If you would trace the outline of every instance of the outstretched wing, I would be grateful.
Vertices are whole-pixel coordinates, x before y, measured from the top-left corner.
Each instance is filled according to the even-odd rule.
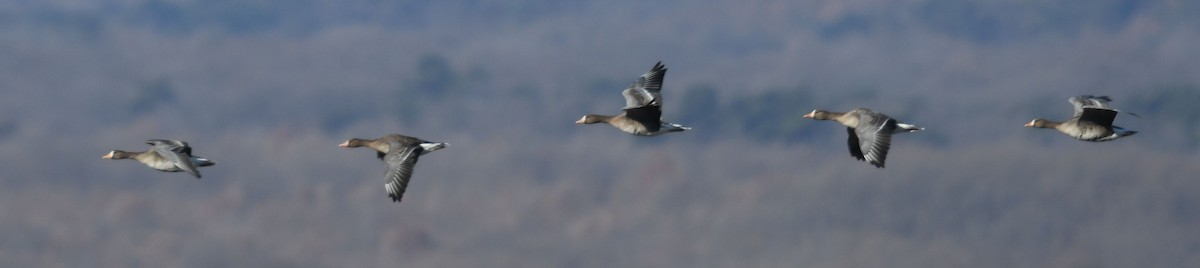
[[[1074,106],[1075,110],[1074,117],[1079,117],[1084,112],[1084,108],[1095,108],[1111,110],[1120,113],[1128,114],[1135,117],[1140,118],[1138,114],[1123,111],[1111,108],[1108,102],[1112,101],[1111,97],[1105,96],[1079,95],[1081,96],[1070,97],[1069,102]]]
[[[1082,113],[1084,108],[1092,107],[1095,108],[1109,108],[1108,102],[1113,101],[1107,96],[1080,95],[1069,98],[1068,101],[1073,105],[1074,109],[1074,116],[1078,117]]]
[[[201,175],[191,158],[191,149],[186,142],[175,140],[150,140],[146,142],[151,144],[154,151],[161,156],[170,161],[177,167],[186,172],[200,179]]]
[[[651,70],[640,76],[637,81],[632,84],[626,89],[622,93],[626,101],[626,105],[623,109],[629,109],[647,106],[661,106],[661,90],[667,68],[660,61],[653,66]]]
[[[386,182],[385,187],[388,194],[394,202],[400,202],[405,191],[419,157],[424,149],[418,145],[409,145],[402,148],[395,148],[399,143],[393,143],[392,147],[389,151],[384,160],[387,167],[387,171],[385,176]]]
[[[859,141],[860,151],[866,161],[877,167],[882,168],[884,167],[886,159],[890,146],[890,138],[897,125],[894,119],[878,114],[863,113],[860,117],[860,122],[855,129]]]

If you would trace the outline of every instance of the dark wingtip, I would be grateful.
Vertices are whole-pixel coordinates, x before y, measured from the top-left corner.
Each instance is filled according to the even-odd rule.
[[[199,179],[202,177],[198,170],[190,170],[184,169],[184,171],[192,175],[198,179]]]

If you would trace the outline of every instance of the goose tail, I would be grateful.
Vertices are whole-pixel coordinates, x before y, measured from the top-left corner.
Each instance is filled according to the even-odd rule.
[[[896,123],[897,128],[896,129],[895,133],[910,132],[916,132],[925,130],[925,128],[916,126],[914,125],[902,123]]]

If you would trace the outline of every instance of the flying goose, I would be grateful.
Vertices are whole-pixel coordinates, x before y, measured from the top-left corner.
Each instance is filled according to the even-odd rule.
[[[662,63],[658,62],[646,73],[642,75],[622,93],[626,101],[626,105],[620,114],[613,116],[593,114],[588,114],[577,120],[575,124],[585,124],[606,123],[624,132],[641,136],[656,136],[664,133],[685,131],[691,129],[682,125],[662,121],[662,103],[661,90],[665,74],[667,70]]]
[[[192,149],[186,142],[175,140],[152,139],[145,142],[153,147],[149,150],[141,152],[129,152],[118,150],[113,150],[101,157],[104,159],[134,159],[154,169],[166,172],[177,172],[184,171],[194,176],[198,179],[202,177],[196,167],[212,166],[216,164],[213,161],[192,155]]]
[[[1138,131],[1126,130],[1112,124],[1117,114],[1121,111],[1110,108],[1108,104],[1111,98],[1104,96],[1081,95],[1072,97],[1068,101],[1074,106],[1074,116],[1068,120],[1061,122],[1057,122],[1040,118],[1034,119],[1023,126],[1035,128],[1052,128],[1075,139],[1093,142],[1102,142],[1136,134]],[[1126,113],[1138,117],[1136,114],[1125,112]]]
[[[433,142],[413,137],[396,134],[389,134],[377,139],[369,140],[354,138],[348,140],[338,145],[342,147],[351,148],[365,146],[375,149],[378,156],[386,163],[385,189],[393,202],[400,202],[418,160],[421,155],[447,147],[449,143]]]
[[[389,152],[389,145],[391,141],[398,141],[402,144],[424,144],[425,146],[421,155],[444,148],[450,144],[444,143],[430,142],[413,137],[396,134],[389,134],[376,139],[370,139],[350,138],[337,146],[347,148],[368,147],[375,150],[379,159],[383,160],[387,152]]]
[[[818,120],[834,120],[846,126],[848,135],[847,143],[851,155],[861,161],[866,161],[878,168],[883,168],[890,145],[891,134],[921,131],[925,129],[909,124],[902,123],[884,114],[864,108],[858,108],[848,112],[840,113],[821,110],[814,110],[802,117]]]

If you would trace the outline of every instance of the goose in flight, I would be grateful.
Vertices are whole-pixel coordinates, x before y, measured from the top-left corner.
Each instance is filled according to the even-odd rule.
[[[921,131],[925,129],[909,124],[902,123],[884,114],[864,108],[859,108],[843,113],[815,110],[802,117],[818,120],[834,120],[847,127],[848,139],[847,143],[851,156],[861,161],[866,161],[878,168],[884,168],[892,134]]]
[[[352,148],[365,146],[376,150],[377,156],[384,161],[386,167],[385,178],[385,190],[393,202],[400,202],[412,176],[414,168],[420,156],[430,152],[442,149],[448,146],[448,143],[427,141],[422,139],[398,134],[389,134],[377,139],[369,140],[354,138],[348,140],[339,145],[339,147]]]
[[[152,139],[145,142],[151,146],[151,149],[141,152],[129,152],[118,150],[113,150],[101,157],[104,159],[133,159],[154,169],[166,172],[186,172],[194,176],[198,179],[202,177],[197,167],[212,166],[216,164],[213,161],[192,155],[192,148],[185,142],[178,140]]]
[[[1066,121],[1059,122],[1038,118],[1031,121],[1023,126],[1034,128],[1051,128],[1078,140],[1096,142],[1108,141],[1136,134],[1137,131],[1128,130],[1112,125],[1115,118],[1120,111],[1109,107],[1108,102],[1112,101],[1110,97],[1104,96],[1081,95],[1072,97],[1068,100],[1074,107],[1074,116]],[[1125,112],[1138,118],[1136,114]]]
[[[662,111],[662,104],[661,89],[667,69],[660,61],[653,66],[651,70],[642,75],[622,93],[627,103],[621,113],[614,116],[594,114],[588,114],[577,120],[575,124],[586,124],[605,123],[627,133],[642,136],[655,136],[671,132],[679,132],[692,129],[682,125],[666,122],[661,119]]]

